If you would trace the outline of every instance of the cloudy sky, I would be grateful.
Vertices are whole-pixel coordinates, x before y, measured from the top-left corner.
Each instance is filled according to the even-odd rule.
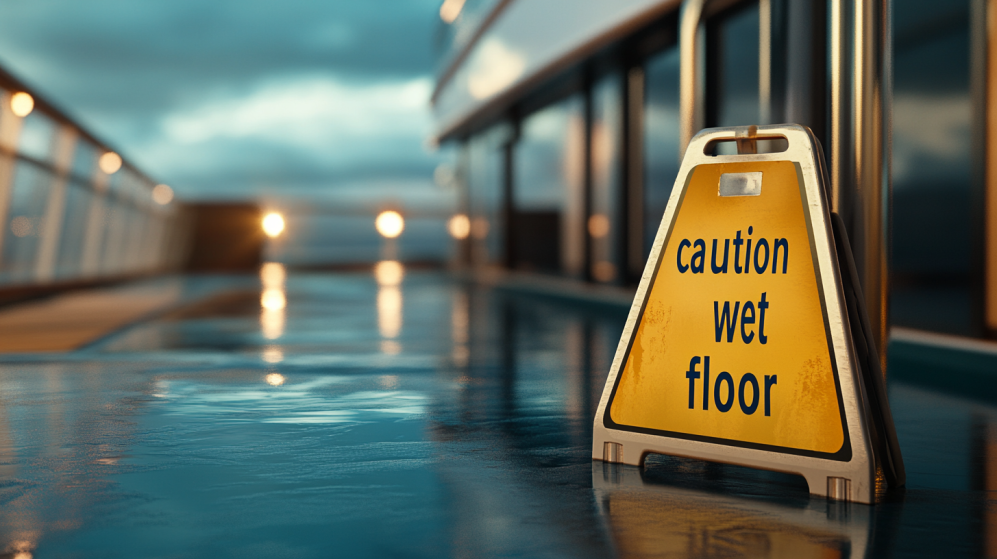
[[[439,29],[439,0],[289,0],[261,2],[248,0],[0,0],[0,63],[137,164],[155,179],[168,183],[184,198],[276,197],[345,198],[362,193],[432,192],[432,171],[445,156],[423,147],[431,128],[428,105],[436,59],[433,39]]]

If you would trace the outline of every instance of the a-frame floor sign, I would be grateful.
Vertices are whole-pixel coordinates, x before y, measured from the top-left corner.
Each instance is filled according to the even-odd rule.
[[[849,246],[839,218],[828,209],[826,172],[820,147],[808,128],[793,125],[707,129],[699,133],[688,146],[616,353],[594,422],[593,459],[640,466],[648,453],[675,455],[798,474],[806,478],[811,493],[833,499],[873,504],[878,488],[904,486],[905,476],[883,379]],[[709,155],[715,145],[724,141],[737,143],[737,155]],[[784,152],[757,154],[758,141],[787,146]]]

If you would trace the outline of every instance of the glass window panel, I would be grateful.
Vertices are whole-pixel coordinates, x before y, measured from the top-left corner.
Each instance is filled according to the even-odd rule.
[[[112,195],[119,193],[122,189],[122,184],[125,179],[126,171],[121,170],[113,174],[108,177],[107,188],[107,194]]]
[[[502,141],[509,136],[504,127],[499,126],[470,139],[465,147],[464,162],[468,193],[468,205],[471,221],[471,262],[477,265],[498,263],[502,260],[503,225],[501,217],[502,205],[503,150]]]
[[[160,214],[155,212],[145,217],[147,230],[142,242],[140,256],[141,266],[146,270],[157,266],[159,255],[160,237],[163,225],[164,217]]]
[[[707,97],[711,101],[713,115],[708,124],[715,126],[727,126],[759,124],[759,11],[757,1],[716,17],[708,25],[711,52],[707,53],[708,61],[708,88]]]
[[[127,210],[121,200],[111,195],[105,208],[105,231],[103,237],[102,252],[100,268],[101,274],[115,274],[120,272],[122,247],[124,243],[126,212]]]
[[[80,259],[82,255],[91,203],[93,196],[89,189],[79,184],[72,183],[67,187],[66,212],[60,238],[56,271],[56,277],[60,279],[70,279],[78,276],[80,272]]]
[[[592,171],[592,215],[588,218],[587,231],[591,238],[591,276],[598,282],[613,282],[618,278],[617,262],[620,231],[621,159],[620,154],[622,123],[622,74],[613,73],[594,85],[592,93],[592,153],[591,157]]]
[[[971,281],[973,234],[971,217],[982,210],[973,207],[971,189],[973,111],[970,92],[970,5],[968,1],[944,2],[913,0],[895,5],[893,131],[892,300],[891,311],[894,324],[955,333],[972,334],[973,308]]]
[[[563,272],[569,275],[579,274],[583,265],[584,206],[582,192],[584,156],[584,124],[580,99],[574,97],[530,115],[522,124],[521,137],[517,143],[514,160],[514,201],[515,205],[513,251],[516,266],[525,269]]]
[[[679,50],[677,46],[673,46],[648,60],[645,67],[644,160],[645,169],[644,240],[645,259],[647,258],[677,175],[680,163],[679,134]]]
[[[97,148],[90,142],[84,139],[77,140],[72,166],[72,174],[75,176],[87,181],[91,180],[97,161]]]
[[[126,213],[124,229],[124,240],[122,244],[122,268],[125,273],[133,272],[136,268],[138,259],[136,248],[141,242],[144,234],[144,224],[140,214],[133,206],[129,205],[126,209]]]
[[[0,277],[4,283],[24,283],[32,281],[38,248],[39,233],[43,228],[42,220],[46,209],[47,199],[51,189],[53,177],[48,171],[34,164],[22,160],[18,162],[14,175],[13,191],[3,246],[3,263]]]
[[[121,194],[128,202],[136,202],[139,194],[143,188],[142,185],[142,179],[129,169],[124,169],[119,172],[123,175],[122,179]]]
[[[54,121],[40,111],[36,110],[24,118],[23,126],[20,133],[18,149],[19,153],[42,161],[49,162],[52,156],[56,127]]]
[[[152,191],[155,185],[143,179],[137,180],[134,196],[135,203],[138,208],[146,209],[151,207],[154,203],[152,199]]]
[[[107,239],[107,232],[110,214],[112,210],[113,202],[106,194],[94,192],[91,199],[84,236],[83,249],[81,255],[80,264],[81,276],[92,276],[100,273],[102,262],[101,258]]]

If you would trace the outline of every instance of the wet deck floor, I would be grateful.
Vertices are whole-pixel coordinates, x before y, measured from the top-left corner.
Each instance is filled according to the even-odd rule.
[[[652,457],[645,469],[603,466],[590,460],[591,421],[622,324],[623,314],[468,287],[431,273],[409,273],[400,286],[380,286],[367,274],[295,274],[263,295],[272,309],[260,311],[261,287],[257,278],[184,279],[191,304],[127,329],[85,349],[58,356],[5,357],[0,368],[0,557],[605,557],[730,557],[997,556],[997,406],[992,396],[997,380],[946,396],[929,382],[891,380],[890,394],[908,470],[908,491],[874,507],[835,504],[809,497],[803,479],[663,457]],[[908,378],[950,378],[959,386],[958,371],[941,368]]]

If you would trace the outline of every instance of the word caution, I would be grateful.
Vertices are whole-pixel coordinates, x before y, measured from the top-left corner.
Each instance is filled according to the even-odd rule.
[[[740,410],[747,415],[754,415],[761,401],[765,416],[771,416],[772,389],[777,383],[777,375],[764,375],[761,383],[753,373],[746,372],[737,383],[729,372],[721,371],[711,385],[710,356],[693,356],[686,374],[689,388],[688,408],[694,410],[697,382],[702,379],[702,410],[709,410],[711,397],[717,410],[725,413],[732,409],[736,395]],[[767,273],[771,260],[771,273],[777,273],[781,259],[781,273],[785,274],[788,268],[789,252],[789,240],[782,238],[770,240],[763,238],[757,239],[752,250],[753,226],[748,226],[748,238],[742,238],[742,231],[738,230],[733,240],[724,238],[722,261],[718,256],[719,239],[713,239],[709,269],[715,274],[728,274],[729,248],[733,245],[733,271],[737,274],[748,274],[753,267],[757,274]],[[738,337],[745,345],[756,341],[763,345],[769,343],[765,330],[766,313],[771,308],[766,292],[762,292],[758,301],[713,301],[715,343],[733,343]],[[684,238],[679,245],[677,253],[677,270],[683,274],[691,270],[692,274],[705,273],[706,243],[702,238],[691,242]],[[686,261],[684,249],[694,249]],[[701,362],[703,366],[702,373],[697,369]]]

